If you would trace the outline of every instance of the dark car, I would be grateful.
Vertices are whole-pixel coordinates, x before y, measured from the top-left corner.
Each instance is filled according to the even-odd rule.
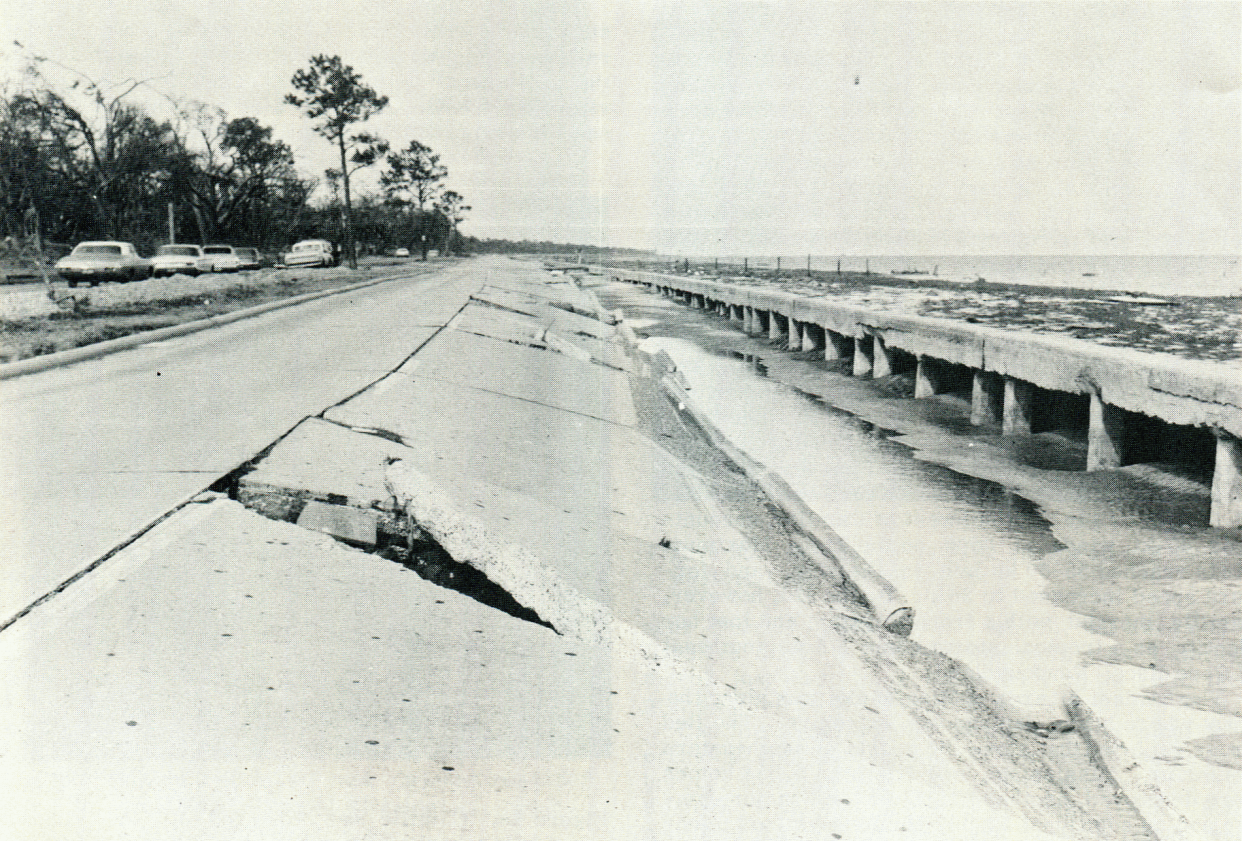
[[[243,270],[257,269],[261,267],[261,257],[258,249],[247,247],[237,247],[233,249],[239,260],[239,268]]]

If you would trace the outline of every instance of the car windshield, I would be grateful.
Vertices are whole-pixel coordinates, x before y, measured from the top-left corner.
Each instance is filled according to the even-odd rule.
[[[229,254],[233,252],[230,246],[209,246],[204,248],[204,252],[208,254]]]
[[[74,250],[74,254],[81,255],[102,255],[117,256],[122,254],[122,250],[120,246],[116,245],[80,245]]]
[[[321,248],[320,244],[314,243],[303,243],[294,246],[294,251],[311,251],[320,250]]]
[[[198,256],[198,250],[196,246],[166,245],[160,247],[158,251],[158,255],[183,256]]]

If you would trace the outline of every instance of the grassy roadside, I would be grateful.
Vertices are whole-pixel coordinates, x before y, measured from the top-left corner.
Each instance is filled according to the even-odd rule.
[[[428,273],[441,266],[442,262],[418,262],[379,259],[363,263],[357,270],[341,269],[262,270],[234,275],[236,282],[207,292],[179,292],[175,283],[160,299],[98,305],[89,300],[90,289],[69,290],[62,282],[55,285],[57,299],[76,294],[87,301],[76,305],[67,300],[61,311],[45,316],[0,321],[0,364],[85,346],[138,333],[182,324],[305,294],[329,290],[399,273],[413,275]],[[96,288],[107,291],[110,284]]]

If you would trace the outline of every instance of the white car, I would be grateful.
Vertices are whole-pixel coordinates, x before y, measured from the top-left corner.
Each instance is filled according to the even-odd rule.
[[[181,274],[196,276],[203,270],[201,266],[204,256],[202,247],[192,244],[167,244],[159,247],[156,253],[151,259],[152,271],[155,276]]]
[[[150,261],[140,256],[132,243],[115,241],[90,241],[79,243],[70,254],[55,263],[55,271],[66,280],[70,287],[75,287],[80,281],[95,286],[101,281],[109,280],[122,282],[140,280],[150,277],[152,269]]]
[[[407,258],[411,255],[407,248],[399,248],[394,251],[394,256],[400,258]]]
[[[208,245],[203,247],[204,258],[200,265],[203,271],[216,272],[235,272],[239,270],[241,265],[241,260],[235,253],[233,247],[228,245]]]
[[[332,243],[326,240],[316,239],[302,241],[293,245],[291,249],[282,256],[282,263],[287,267],[304,267],[309,266],[330,267],[336,264]]]

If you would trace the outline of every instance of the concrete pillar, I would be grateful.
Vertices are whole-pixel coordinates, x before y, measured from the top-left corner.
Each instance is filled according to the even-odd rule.
[[[1210,524],[1214,527],[1231,528],[1242,527],[1242,441],[1224,432],[1218,432],[1215,465],[1212,482]]]
[[[1122,465],[1125,422],[1124,411],[1103,401],[1098,393],[1092,391],[1090,398],[1087,463],[1085,468],[1089,471],[1113,469]]]
[[[849,337],[832,330],[825,328],[825,340],[824,351],[825,361],[831,361],[844,358],[850,355],[850,348],[852,341]]]
[[[855,337],[854,340],[853,368],[852,372],[855,377],[871,377],[873,368],[872,363],[872,351],[873,345],[871,336]]]
[[[824,347],[824,332],[822,328],[817,325],[809,323],[803,323],[801,350],[806,351],[812,351],[819,350]]]
[[[975,370],[972,385],[971,412],[971,423],[976,426],[996,423],[999,419],[996,407],[1003,402],[1002,390],[1003,386],[1001,378],[996,374],[980,370]]]
[[[783,340],[787,334],[787,319],[774,311],[770,311],[768,319],[768,337],[770,341]]]
[[[1006,376],[1004,380],[1004,388],[1002,422],[1002,432],[1006,435],[1022,435],[1031,433],[1031,407],[1033,391],[1031,383]]]
[[[789,337],[788,344],[790,350],[797,351],[802,349],[804,338],[805,324],[790,317],[789,324]]]
[[[888,351],[881,336],[877,334],[872,337],[873,344],[872,377],[888,377],[892,372],[891,362]]]
[[[932,397],[938,393],[938,370],[936,361],[919,354],[917,361],[914,398],[919,399]]]
[[[734,322],[745,323],[746,318],[745,313],[746,308],[742,305],[730,305],[729,310],[730,320]]]

